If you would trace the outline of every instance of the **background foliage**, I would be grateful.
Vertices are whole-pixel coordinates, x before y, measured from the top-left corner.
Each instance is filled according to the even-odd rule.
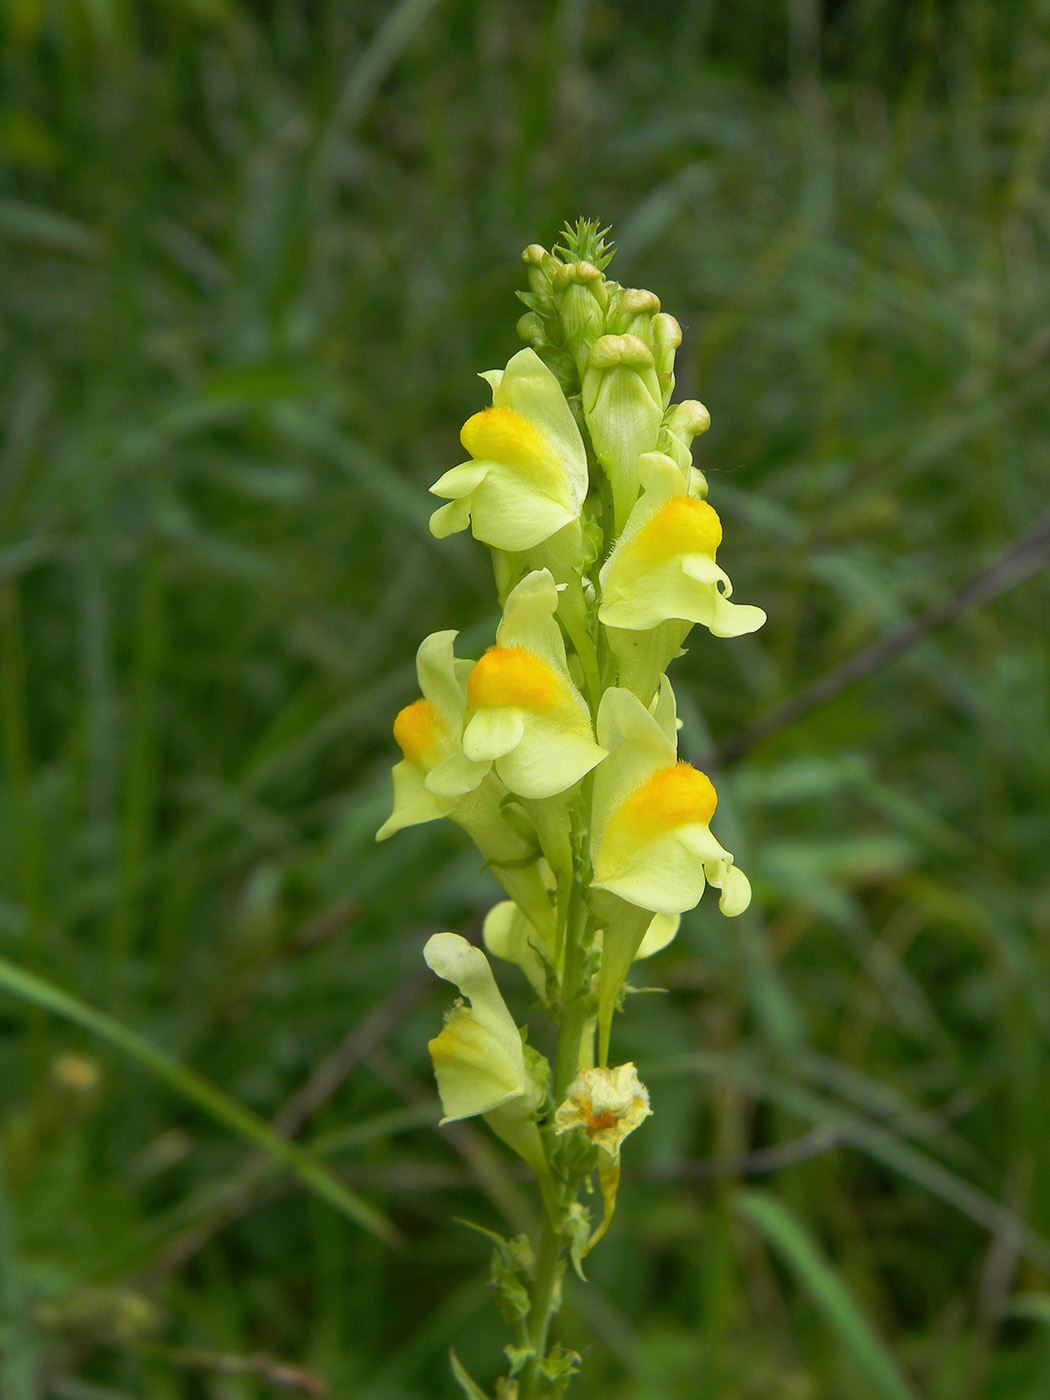
[[[501,1343],[484,1277],[489,1245],[450,1217],[518,1228],[528,1205],[512,1166],[472,1127],[438,1133],[425,1045],[447,997],[419,968],[423,937],[444,926],[475,934],[495,890],[456,829],[418,828],[377,849],[372,834],[387,811],[392,714],[414,694],[413,651],[426,632],[458,625],[477,648],[494,627],[487,558],[470,540],[431,541],[426,486],[459,458],[458,427],[486,398],[475,375],[513,353],[519,251],[580,212],[613,222],[620,282],[653,288],[685,328],[678,396],[701,396],[715,420],[697,453],[728,529],[724,556],[741,598],[770,612],[761,634],[720,645],[698,636],[675,674],[691,758],[969,580],[1027,527],[1047,503],[1050,379],[1050,14],[1042,0],[736,0],[736,4],[377,0],[6,0],[2,34],[0,254],[0,927],[1,1339],[4,1400],[252,1400],[279,1392],[391,1400],[452,1396],[445,1352],[453,1342],[476,1375],[494,1374]],[[719,775],[720,831],[756,884],[752,912],[730,926],[704,904],[647,974],[669,994],[632,997],[618,1043],[653,1089],[656,1115],[629,1145],[616,1226],[563,1313],[567,1339],[586,1352],[580,1399],[1030,1400],[1050,1394],[1050,944],[1047,578],[1037,572],[736,757]],[[405,1240],[392,1250],[229,1130],[176,1068],[161,1081],[112,1034],[131,1030],[297,1140],[384,1214]],[[112,1017],[99,1036],[50,1011],[16,965]]]

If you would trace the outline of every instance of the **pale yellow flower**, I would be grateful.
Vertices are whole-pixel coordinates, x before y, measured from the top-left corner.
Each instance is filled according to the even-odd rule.
[[[467,703],[467,684],[475,663],[454,656],[455,631],[445,631],[427,636],[417,652],[417,673],[423,696],[399,711],[392,730],[404,757],[392,770],[394,794],[393,811],[376,836],[382,842],[400,829],[446,816],[466,831],[507,893],[522,907],[541,934],[552,936],[554,912],[538,863],[536,843],[505,819],[504,808],[507,791],[486,763],[474,764],[461,753],[461,738]],[[454,761],[459,777],[457,791],[431,790],[431,773]]]
[[[714,559],[722,538],[721,520],[707,501],[688,494],[689,482],[672,459],[661,453],[646,453],[640,460],[640,480],[645,488],[600,575],[603,598],[598,617],[609,628],[646,631],[672,619],[706,626],[716,637],[733,637],[757,630],[767,619],[762,608],[730,603],[731,581]]]
[[[611,755],[595,773],[592,815],[592,847],[594,851],[594,888],[607,891],[644,910],[672,916],[696,906],[708,880],[722,889],[722,913],[741,913],[750,900],[750,888],[742,873],[728,874],[734,860],[711,833],[710,824],[718,798],[708,777],[688,763],[678,761],[676,746],[656,717],[629,691],[615,687],[604,694],[598,716],[598,733]]]
[[[424,959],[434,973],[457,986],[470,1005],[458,1004],[449,1011],[443,1031],[428,1043],[445,1113],[442,1123],[489,1113],[513,1101],[523,1117],[534,1112],[542,1096],[542,1087],[536,1085],[526,1067],[520,1032],[502,998],[485,954],[454,933],[433,934],[424,947]]]
[[[472,416],[463,427],[460,440],[473,459],[448,471],[431,487],[431,492],[450,501],[431,516],[430,528],[440,539],[470,526],[475,537],[497,549],[518,552],[534,547],[579,517],[588,486],[586,456],[580,432],[556,377],[531,348],[514,354],[503,372],[494,371],[484,376],[494,388],[492,406]]]
[[[442,1032],[428,1043],[445,1115],[442,1124],[481,1115],[492,1130],[528,1163],[538,1180],[549,1212],[556,1211],[555,1188],[534,1114],[545,1096],[550,1067],[542,1057],[527,1047],[499,991],[485,954],[457,934],[446,932],[433,935],[424,947],[424,960],[438,976],[456,985],[469,1005],[460,1000],[450,1009]]]
[[[555,618],[559,595],[552,575],[547,569],[530,572],[508,595],[495,645],[476,663],[467,681],[466,712],[461,749],[428,775],[427,785],[430,791],[447,795],[463,791],[491,766],[508,790],[526,799],[549,798],[571,787],[605,757],[605,749],[595,742],[589,708],[569,675],[562,632]]]

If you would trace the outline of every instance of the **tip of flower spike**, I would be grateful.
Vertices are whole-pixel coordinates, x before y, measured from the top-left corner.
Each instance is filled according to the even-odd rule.
[[[489,648],[473,669],[467,682],[467,701],[472,708],[491,707],[514,707],[537,711],[550,710],[556,706],[563,692],[559,679],[545,662],[524,647],[497,647]]]
[[[572,223],[567,223],[560,236],[561,241],[553,246],[553,253],[567,263],[588,262],[601,271],[609,264],[615,252],[615,244],[606,238],[610,231],[610,226],[601,229],[600,220],[586,220],[581,218]]]

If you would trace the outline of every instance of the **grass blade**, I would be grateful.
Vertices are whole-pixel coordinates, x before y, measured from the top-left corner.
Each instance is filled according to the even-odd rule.
[[[380,1212],[342,1184],[310,1154],[273,1132],[260,1117],[240,1104],[194,1070],[187,1068],[111,1017],[5,959],[0,959],[0,989],[78,1025],[122,1051],[234,1134],[255,1145],[288,1168],[320,1198],[391,1246],[400,1243],[399,1231]]]
[[[822,1255],[805,1229],[783,1204],[765,1192],[748,1191],[735,1196],[734,1207],[755,1226],[791,1268],[868,1377],[878,1394],[886,1400],[916,1400],[916,1393],[904,1378],[892,1356],[838,1274]]]

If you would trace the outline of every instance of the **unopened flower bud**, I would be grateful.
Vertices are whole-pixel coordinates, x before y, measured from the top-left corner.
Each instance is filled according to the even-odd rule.
[[[675,352],[682,342],[681,328],[675,317],[662,313],[653,317],[651,329],[655,361],[661,386],[663,407],[667,409],[675,385],[674,373]]]
[[[578,373],[582,376],[593,345],[605,328],[605,315],[608,304],[608,286],[599,270],[589,262],[582,261],[563,265],[557,268],[552,281],[553,297],[562,324],[565,344],[575,360]]]
[[[639,490],[638,459],[641,454],[655,449],[663,410],[661,390],[652,351],[636,336],[604,335],[594,343],[582,381],[582,406],[595,452],[612,485],[616,534],[622,530]]]
[[[540,245],[531,243],[520,255],[526,270],[526,278],[531,292],[536,295],[545,296],[549,294],[552,276],[559,263]]]
[[[536,312],[527,312],[518,320],[516,328],[518,336],[530,346],[537,348],[546,342],[547,334],[541,317]]]
[[[660,310],[660,299],[653,293],[643,289],[623,289],[617,294],[609,316],[609,330],[622,335],[632,335],[640,339],[651,348],[654,342],[652,330],[654,318]]]
[[[707,431],[710,426],[710,413],[704,405],[696,400],[686,400],[672,407],[664,421],[660,436],[660,450],[673,459],[687,482],[689,496],[707,496],[707,481],[697,469],[693,467],[691,445],[694,437]]]

